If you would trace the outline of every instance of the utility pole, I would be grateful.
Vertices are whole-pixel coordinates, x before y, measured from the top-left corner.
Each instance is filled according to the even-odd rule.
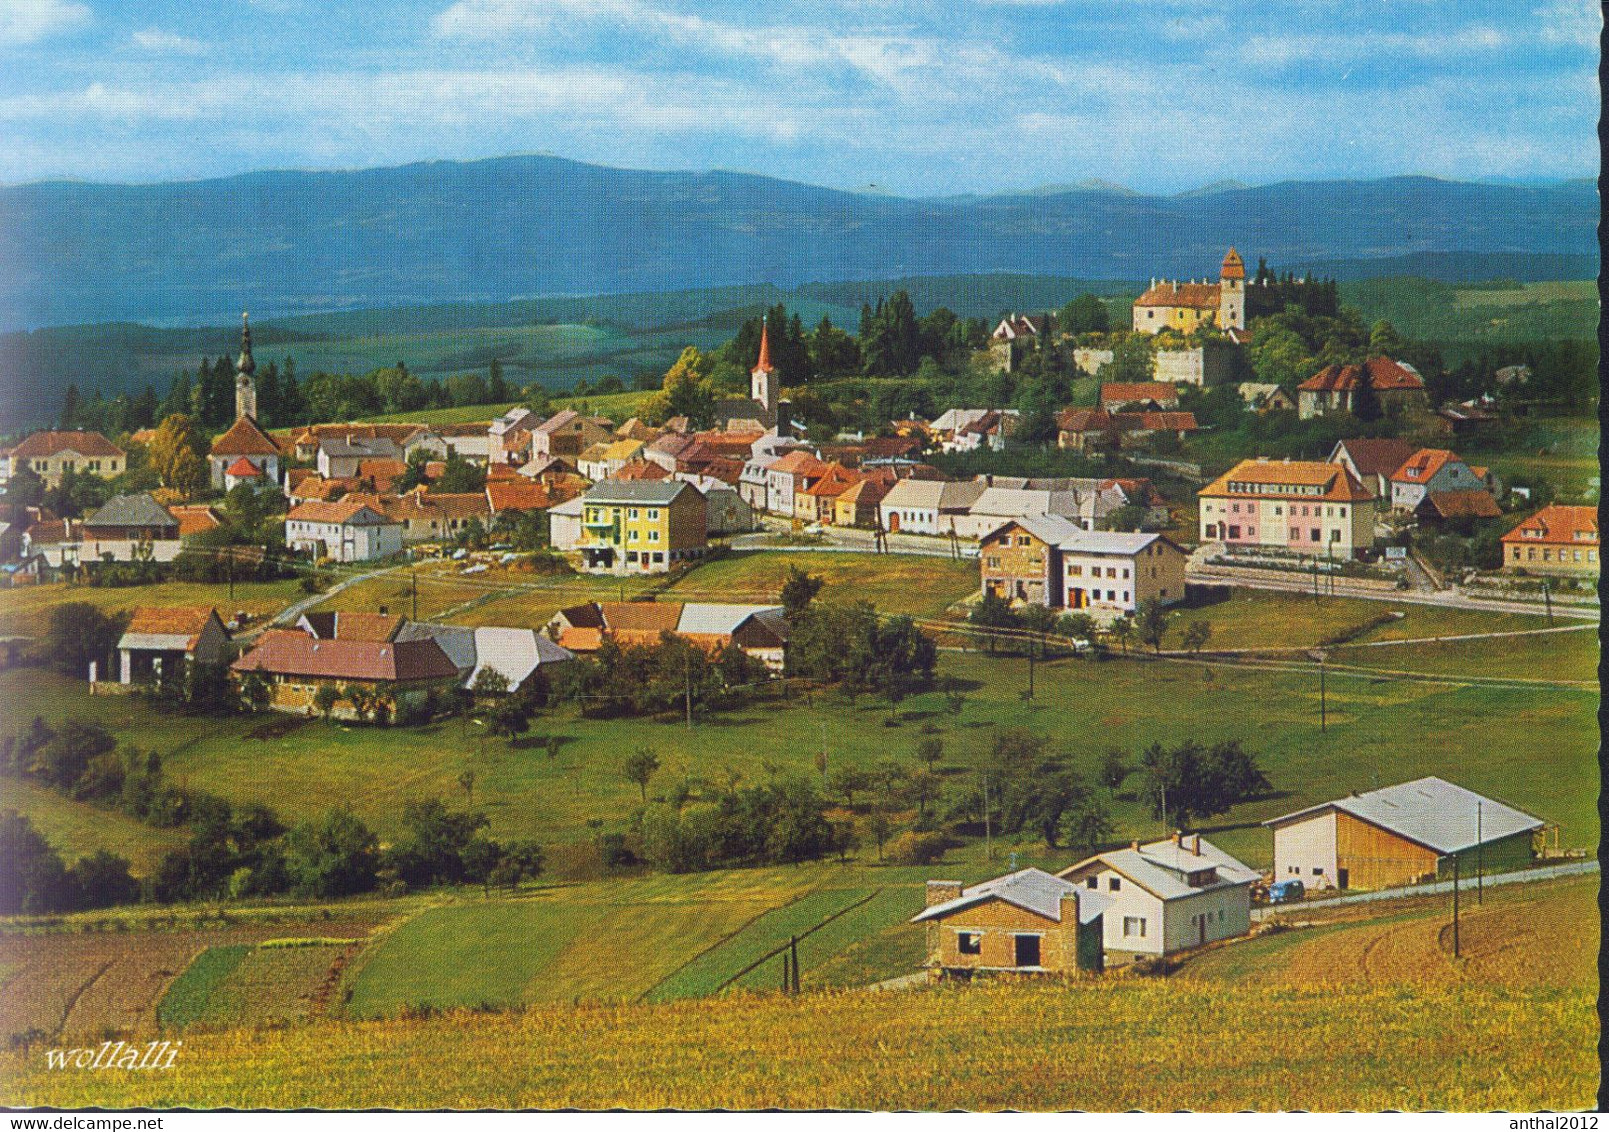
[[[693,725],[692,718],[691,677],[691,662],[689,653],[686,657],[686,662],[684,666],[685,692],[685,721],[687,730],[691,730]]]
[[[233,606],[235,595],[234,584],[235,580],[233,547],[225,548],[225,558],[227,566],[229,603]]]
[[[1477,905],[1483,905],[1483,836],[1482,823],[1483,801],[1478,798],[1477,803]]]
[[[1459,858],[1455,853],[1453,861],[1453,946],[1455,959],[1461,956],[1460,946],[1459,925]]]
[[[1028,699],[1033,700],[1035,692],[1035,651],[1032,644],[1030,643],[1028,659]]]
[[[989,808],[988,774],[984,771],[983,778],[983,819],[985,827],[986,843],[986,859],[993,861],[991,822]]]
[[[1327,732],[1327,698],[1326,675],[1324,664],[1328,654],[1323,650],[1313,650],[1307,655],[1317,663],[1320,677],[1320,710],[1321,732]]]
[[[1554,618],[1551,603],[1550,586],[1548,580],[1544,578],[1542,582],[1542,589],[1545,603],[1547,620],[1550,627],[1553,625]]]
[[[418,615],[417,567],[415,567],[410,570],[411,593],[412,599],[412,620],[417,621]]]
[[[1318,561],[1316,553],[1313,558],[1312,566],[1313,596],[1315,605],[1319,605],[1319,594]]]
[[[800,977],[798,953],[797,947],[798,937],[793,935],[790,939],[790,946],[792,977],[792,993],[798,994],[800,990]]]

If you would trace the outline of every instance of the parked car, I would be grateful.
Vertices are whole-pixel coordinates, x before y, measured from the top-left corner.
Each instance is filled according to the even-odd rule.
[[[1278,904],[1296,902],[1303,900],[1306,894],[1305,885],[1301,880],[1291,879],[1277,882],[1269,886],[1268,893],[1268,900],[1270,904]]]

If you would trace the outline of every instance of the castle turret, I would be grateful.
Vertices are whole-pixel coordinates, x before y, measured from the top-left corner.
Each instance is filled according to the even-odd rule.
[[[1231,247],[1223,259],[1220,274],[1218,324],[1221,329],[1245,329],[1245,267],[1242,259],[1235,248]]]
[[[242,348],[236,363],[236,398],[237,420],[248,417],[255,420],[257,407],[254,380],[255,364],[251,349],[251,338],[248,314],[243,313]]]

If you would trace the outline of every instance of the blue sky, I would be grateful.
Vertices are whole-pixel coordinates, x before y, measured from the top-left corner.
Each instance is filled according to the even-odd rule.
[[[625,167],[742,170],[832,186],[928,196],[1104,180],[1151,192],[1174,192],[1229,178],[1251,183],[1423,173],[1452,178],[1553,179],[1597,174],[1597,0],[968,0],[775,0],[767,4],[681,0],[412,0],[339,4],[292,0],[0,0],[0,183],[63,177],[125,181],[192,179],[266,168],[343,168],[541,152]]]

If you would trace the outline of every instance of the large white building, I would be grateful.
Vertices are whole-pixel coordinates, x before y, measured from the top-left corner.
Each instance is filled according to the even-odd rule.
[[[1105,950],[1109,961],[1165,955],[1248,933],[1250,926],[1250,889],[1260,874],[1199,836],[1175,834],[1173,838],[1099,854],[1056,874],[1083,888],[1106,896],[1112,902],[1105,914]]]
[[[319,502],[302,503],[287,513],[285,524],[285,544],[293,550],[308,551],[320,558],[329,558],[343,563],[372,560],[400,553],[403,548],[402,525],[359,500],[344,500],[331,503]]]

